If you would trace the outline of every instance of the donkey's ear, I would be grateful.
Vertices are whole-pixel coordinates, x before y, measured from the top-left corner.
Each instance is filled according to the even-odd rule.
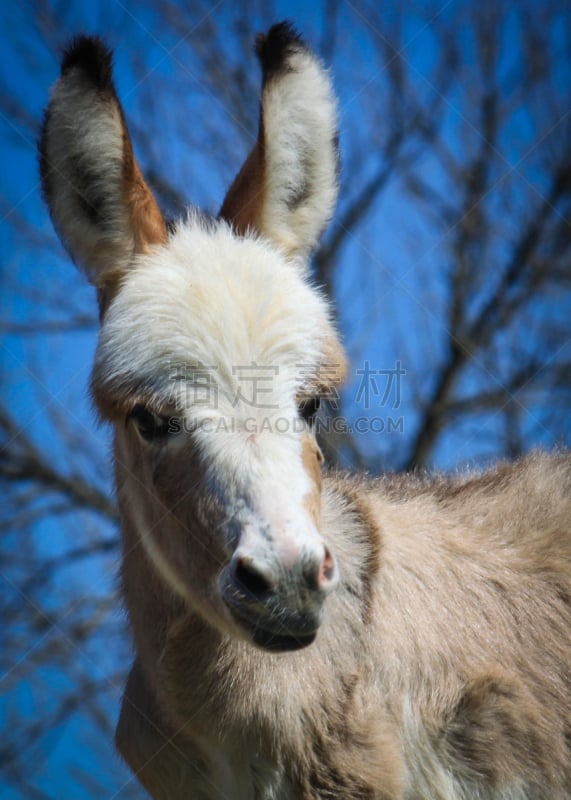
[[[90,281],[105,292],[114,285],[127,268],[134,253],[145,252],[152,245],[166,241],[166,227],[160,210],[137,165],[121,107],[113,84],[111,53],[98,38],[79,37],[64,54],[60,77],[54,87],[46,113],[40,141],[40,168],[43,191],[57,232],[74,261],[85,271]]]
[[[260,35],[255,45],[263,70],[263,87],[258,138],[254,148],[228,192],[219,215],[232,222],[238,232],[243,233],[250,228],[271,239],[289,254],[305,256],[316,246],[321,233],[332,215],[337,195],[338,161],[338,141],[336,123],[336,103],[328,74],[288,22],[284,22],[272,27],[266,35]]]

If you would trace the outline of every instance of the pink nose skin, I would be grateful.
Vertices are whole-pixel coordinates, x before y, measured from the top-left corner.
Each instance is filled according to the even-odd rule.
[[[322,591],[327,592],[336,585],[337,579],[337,571],[335,562],[330,552],[326,546],[325,548],[325,555],[318,574],[318,588]]]

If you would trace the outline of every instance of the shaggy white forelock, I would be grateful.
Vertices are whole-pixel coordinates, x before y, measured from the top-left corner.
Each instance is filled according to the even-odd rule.
[[[177,370],[202,365],[208,369],[218,388],[218,398],[226,409],[236,415],[238,408],[227,409],[227,402],[235,400],[238,384],[236,369],[254,364],[278,369],[266,405],[278,405],[283,409],[284,401],[293,402],[296,394],[315,371],[324,354],[324,339],[330,329],[326,302],[303,278],[299,269],[268,243],[254,237],[237,238],[226,223],[206,223],[192,214],[187,221],[179,226],[166,247],[157,248],[151,255],[137,256],[105,318],[96,357],[96,372],[105,385],[140,383],[172,396],[174,374]]]

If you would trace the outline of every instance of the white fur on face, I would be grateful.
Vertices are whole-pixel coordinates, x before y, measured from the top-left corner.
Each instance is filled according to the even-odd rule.
[[[193,434],[219,483],[227,486],[243,480],[251,485],[287,488],[299,504],[312,487],[303,467],[297,397],[316,374],[324,357],[325,339],[333,334],[325,300],[304,281],[296,267],[268,244],[254,238],[236,238],[226,223],[206,224],[193,217],[174,234],[168,246],[138,258],[105,316],[96,357],[95,380],[100,393],[138,393],[156,398],[156,406],[169,406],[190,427],[198,427]]]

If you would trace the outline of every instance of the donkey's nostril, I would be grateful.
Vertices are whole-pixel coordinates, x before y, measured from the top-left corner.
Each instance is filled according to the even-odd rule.
[[[316,591],[321,594],[328,593],[337,585],[338,574],[335,559],[327,547],[321,545],[319,557],[315,551],[307,556],[303,563],[303,574],[307,587],[312,591]]]
[[[318,584],[319,588],[324,589],[328,587],[331,582],[336,578],[336,567],[334,559],[327,547],[326,546],[324,558],[319,571],[318,580]]]
[[[242,557],[237,560],[235,571],[235,578],[239,586],[250,594],[257,597],[266,593],[272,590],[273,586],[269,579],[251,559]]]

